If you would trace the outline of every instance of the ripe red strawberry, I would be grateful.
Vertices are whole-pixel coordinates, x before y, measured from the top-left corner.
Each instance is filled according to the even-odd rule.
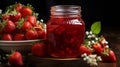
[[[36,20],[37,20],[35,16],[28,16],[27,21],[29,21],[31,24],[32,25],[34,26],[36,24]]]
[[[113,50],[108,49],[104,50],[104,51],[101,55],[101,56],[103,60],[103,61],[108,62],[116,62],[116,56]]]
[[[25,35],[23,34],[18,33],[14,35],[14,40],[24,40],[25,39]]]
[[[9,19],[10,16],[8,15],[3,15],[2,18],[2,20],[6,20]]]
[[[15,9],[18,11],[20,11],[22,8],[22,4],[19,3],[15,5]]]
[[[33,45],[31,51],[33,55],[41,57],[45,56],[45,51],[46,53],[45,49],[45,47],[46,49],[45,44],[41,43],[36,43],[34,44]]]
[[[12,35],[10,34],[3,34],[2,38],[0,39],[5,40],[12,41]]]
[[[3,30],[5,33],[12,33],[16,28],[15,24],[11,21],[7,21]]]
[[[18,21],[21,17],[21,13],[19,12],[14,16],[15,15],[10,16],[10,20],[14,22]]]
[[[40,40],[42,37],[42,31],[37,31],[38,37]]]
[[[8,63],[13,66],[23,66],[24,65],[23,60],[22,54],[20,52],[16,51],[12,53],[8,58]]]
[[[93,50],[94,48],[95,53],[99,54],[99,53],[103,52],[103,50],[102,46],[98,43],[94,44],[92,46]]]
[[[30,22],[26,21],[22,24],[24,25],[20,28],[24,31],[26,31],[30,29],[31,27],[32,29],[32,24],[31,26]]]
[[[37,31],[38,35],[38,38],[41,39],[46,39],[46,32],[42,30],[41,31]]]
[[[22,15],[22,17],[27,17],[27,16],[32,14],[32,10],[31,9],[27,7],[23,7],[20,11]]]
[[[38,38],[38,35],[36,31],[32,30],[28,30],[25,34],[26,39],[29,40],[33,40]]]
[[[80,56],[85,53],[88,55],[92,53],[92,51],[90,49],[83,45],[81,45],[79,49],[80,54],[79,52],[79,54]]]
[[[46,39],[47,38],[46,33],[47,35],[46,31],[43,31],[42,34],[43,38],[42,36],[42,39]]]

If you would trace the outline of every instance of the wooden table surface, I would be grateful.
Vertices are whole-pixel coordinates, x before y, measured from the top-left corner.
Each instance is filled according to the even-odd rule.
[[[91,66],[84,61],[80,58],[69,58],[65,60],[61,59],[63,60],[59,59],[49,58],[41,58],[32,56],[28,56],[27,59],[26,63],[24,67],[94,67],[92,66]],[[113,63],[104,62],[100,62],[97,67],[120,67],[120,28],[105,28],[105,29],[101,31],[101,33],[104,37],[105,35],[105,37],[109,43],[110,48],[115,52],[117,59],[117,61]],[[11,67],[6,64],[2,64],[4,63],[0,64],[0,67]]]

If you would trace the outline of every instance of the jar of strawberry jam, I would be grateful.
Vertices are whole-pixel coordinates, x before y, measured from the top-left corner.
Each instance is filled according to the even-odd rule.
[[[81,7],[76,5],[55,5],[57,6],[52,6],[51,9],[51,14],[50,19],[47,23],[47,45],[48,53],[51,57],[66,58],[73,58],[78,57],[79,53],[79,46],[83,43],[84,39],[85,26],[84,22],[81,17]]]

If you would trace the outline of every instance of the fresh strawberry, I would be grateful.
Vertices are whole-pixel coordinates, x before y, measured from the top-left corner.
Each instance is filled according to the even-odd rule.
[[[14,40],[24,40],[25,38],[24,34],[22,34],[18,33],[14,35]]]
[[[101,56],[104,62],[116,62],[116,56],[113,50],[109,49],[105,49],[103,53],[102,52]]]
[[[22,4],[18,3],[19,4],[16,4],[15,8],[18,12],[19,11],[22,9]]]
[[[13,66],[23,66],[24,65],[23,60],[22,54],[20,52],[16,51],[12,53],[8,58],[8,63]]]
[[[42,39],[43,35],[42,36],[42,31],[37,31],[38,37],[40,39]]]
[[[31,24],[32,25],[34,26],[36,23],[36,17],[34,16],[28,16],[27,21],[29,21]]]
[[[10,16],[10,20],[14,22],[18,21],[21,17],[21,13],[19,12],[15,15]]]
[[[20,28],[24,31],[26,31],[30,29],[31,27],[32,29],[32,24],[31,26],[30,22],[26,21],[22,24],[24,25]]]
[[[79,52],[79,54],[80,56],[85,53],[88,55],[92,53],[92,51],[87,47],[83,45],[81,45],[79,49],[80,54]]]
[[[45,48],[45,44],[41,43],[34,43],[32,47],[31,51],[33,55],[41,57],[45,56],[46,51],[45,50],[46,46]]]
[[[6,33],[12,33],[16,28],[15,24],[11,21],[6,21],[8,22],[4,22],[6,23],[4,29],[2,30]]]
[[[92,45],[93,50],[94,48],[95,53],[99,54],[99,53],[103,52],[103,48],[102,47],[99,43],[96,43]]]
[[[33,40],[38,38],[38,35],[36,31],[32,30],[28,30],[25,35],[26,39],[29,40]]]
[[[46,34],[47,35],[46,31],[43,30],[42,35],[43,36],[42,39],[46,39],[47,38]]]
[[[46,39],[46,32],[43,30],[39,31],[37,31],[38,35],[38,38],[41,39]]]
[[[32,14],[32,10],[31,9],[27,7],[23,7],[20,11],[22,15],[22,17],[27,17],[27,16]]]
[[[10,34],[3,34],[2,38],[0,39],[5,40],[12,41],[12,35]]]
[[[3,15],[2,18],[2,20],[6,20],[9,19],[10,16],[8,15]]]

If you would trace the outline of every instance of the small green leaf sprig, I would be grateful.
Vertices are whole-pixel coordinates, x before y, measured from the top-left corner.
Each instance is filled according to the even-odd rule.
[[[99,21],[95,22],[94,22],[91,27],[91,31],[95,34],[99,34],[101,30],[101,22]]]
[[[103,38],[102,34],[101,36],[98,36],[101,31],[101,22],[99,21],[97,21],[95,22],[91,25],[91,30],[90,31],[86,31],[85,34],[85,36],[86,34],[85,39],[83,44],[88,47],[90,47],[97,42],[102,38]]]

